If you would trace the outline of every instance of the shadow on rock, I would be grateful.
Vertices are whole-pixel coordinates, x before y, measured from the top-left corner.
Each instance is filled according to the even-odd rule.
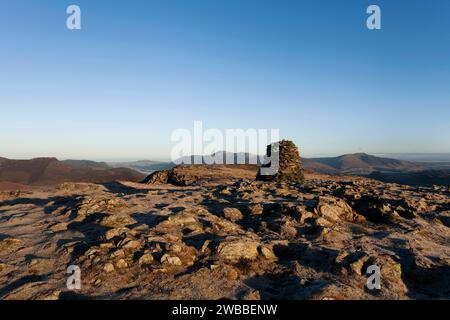
[[[9,294],[15,290],[29,283],[47,281],[48,278],[50,274],[45,274],[47,275],[28,275],[18,279],[10,283],[6,286],[2,288],[0,288],[0,299],[2,299]]]
[[[302,266],[307,268],[311,268],[318,272],[332,272],[334,269],[334,263],[339,254],[338,250],[320,247],[313,247],[307,244],[302,244],[290,243],[287,245],[275,245],[273,248],[274,253],[279,260],[279,263],[283,265],[290,266],[294,260]]]
[[[111,182],[101,183],[96,184],[105,187],[109,193],[111,193],[115,195],[122,195],[127,194],[127,195],[148,193],[147,192],[150,190],[146,189],[139,189],[127,186],[119,182],[115,181]]]
[[[299,276],[286,272],[286,273],[258,276],[245,280],[245,284],[258,291],[262,300],[300,300],[309,299],[321,292],[321,291],[329,282],[326,280],[314,280],[308,281],[302,280]]]

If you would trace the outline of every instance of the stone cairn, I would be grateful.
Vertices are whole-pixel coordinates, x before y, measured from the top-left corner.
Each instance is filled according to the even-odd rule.
[[[297,147],[292,141],[286,140],[281,141],[267,146],[266,159],[270,162],[261,166],[258,172],[256,179],[260,181],[289,182],[304,182],[304,177],[300,159],[300,155]],[[279,167],[277,172],[272,175],[266,175],[262,174],[262,168],[269,168],[271,165],[270,158],[273,152],[275,155],[277,147],[279,154]]]

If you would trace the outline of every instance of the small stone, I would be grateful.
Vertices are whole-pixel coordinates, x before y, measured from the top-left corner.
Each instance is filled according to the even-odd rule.
[[[66,223],[62,222],[64,223],[59,223],[54,225],[50,227],[50,230],[54,232],[58,232],[67,230],[68,223]]]
[[[208,248],[210,243],[211,243],[211,240],[207,239],[203,244],[200,251],[203,255],[204,254]]]
[[[313,217],[313,214],[310,212],[306,211],[302,213],[300,219],[300,223],[303,224],[306,222],[304,221]]]
[[[105,234],[105,238],[106,240],[110,240],[119,235],[120,233],[118,229],[112,229],[108,230]]]
[[[350,253],[344,251],[339,254],[335,259],[336,263],[341,264],[344,268],[344,269],[347,268],[358,275],[362,275],[364,273],[363,268],[364,264],[368,261],[370,257],[367,253],[362,251],[358,251]],[[342,270],[341,272],[345,272],[346,271]]]
[[[128,267],[128,263],[123,259],[120,259],[116,264],[116,265],[119,269],[123,269]]]
[[[140,265],[145,264],[149,264],[153,262],[154,260],[153,255],[150,253],[146,253],[140,257],[139,261],[138,261]]]
[[[60,298],[61,291],[60,290],[56,290],[54,291],[50,294],[42,297],[39,297],[38,300],[42,299],[43,300],[59,300]]]
[[[98,252],[99,254],[99,250],[96,248],[92,248],[88,250],[85,254],[85,256],[90,257],[88,258],[93,258]]]
[[[31,259],[28,263],[28,267],[29,271],[34,272],[41,272],[46,270],[50,270],[53,268],[55,260],[48,258],[42,258],[38,257]]]
[[[141,243],[139,241],[135,240],[130,240],[132,241],[129,241],[123,245],[123,248],[126,249],[134,249],[132,250],[139,249],[141,247]]]
[[[9,253],[17,249],[24,243],[22,240],[14,238],[7,238],[3,240],[0,240],[0,253],[7,252],[5,253]]]
[[[109,249],[114,247],[114,244],[112,243],[101,243],[100,246],[100,248],[105,249]]]
[[[231,193],[229,189],[222,189],[224,190],[220,191],[220,195],[228,196],[232,194]]]
[[[125,252],[121,249],[120,249],[118,250],[117,250],[111,254],[111,257],[114,258],[123,257],[125,256]]]
[[[234,222],[237,221],[241,220],[243,217],[243,215],[239,209],[233,208],[224,208],[223,213],[224,213],[224,217]]]
[[[167,254],[164,254],[161,259],[161,263],[169,264],[172,265],[177,266],[181,266],[182,264],[182,263],[179,257],[175,256],[171,256]]]
[[[323,218],[320,217],[315,220],[315,224],[316,226],[325,227],[329,227],[333,224],[327,220]]]
[[[288,223],[284,223],[282,226],[281,224],[280,233],[284,238],[294,238],[297,236],[297,232],[298,233],[296,228]]]
[[[165,236],[167,241],[172,242],[178,241],[179,239],[179,237],[175,235],[169,234],[168,234]]]
[[[230,201],[226,200],[221,198],[221,199],[216,200],[219,202],[217,203],[220,203],[222,205],[229,205],[230,203]]]
[[[250,205],[249,208],[251,215],[261,215],[263,213],[264,209],[262,205],[260,204],[252,204],[254,205]]]
[[[354,262],[349,265],[351,270],[357,274],[360,275],[362,275],[362,269],[364,265],[364,263],[370,258],[367,256],[362,256],[362,257],[358,259],[358,260]]]
[[[104,271],[108,273],[113,272],[115,269],[113,264],[111,263],[107,263],[104,267]]]
[[[173,244],[169,246],[169,250],[175,253],[179,253],[183,250],[182,246],[181,246],[178,244]]]
[[[233,268],[234,269],[229,270],[227,274],[227,279],[230,280],[237,280],[239,278],[239,274],[237,270]]]
[[[240,298],[240,300],[250,300],[248,301],[257,300],[261,300],[261,298],[260,294],[258,290],[250,290],[250,291],[243,294]]]
[[[273,250],[266,246],[261,246],[260,251],[261,249],[261,253],[266,259],[271,260],[277,260],[277,258],[273,251]]]

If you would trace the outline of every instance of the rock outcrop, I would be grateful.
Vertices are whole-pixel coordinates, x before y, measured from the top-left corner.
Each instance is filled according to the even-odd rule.
[[[194,183],[198,180],[198,176],[192,174],[188,174],[183,171],[183,166],[181,166],[166,170],[156,171],[152,173],[143,180],[142,183],[151,184],[171,184],[179,186],[183,186],[190,185]]]
[[[257,165],[251,165],[245,164],[243,165],[180,165],[168,170],[155,171],[145,178],[141,183],[150,184],[170,184],[180,186],[200,185],[204,183],[226,184],[238,178],[245,179],[252,179],[257,171]]]

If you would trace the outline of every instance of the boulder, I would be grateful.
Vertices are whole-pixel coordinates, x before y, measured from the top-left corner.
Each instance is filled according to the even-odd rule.
[[[10,253],[16,250],[22,246],[24,242],[22,240],[14,238],[5,238],[7,239],[0,240],[0,253]]]
[[[259,254],[258,252],[259,242],[250,240],[234,240],[236,241],[224,242],[220,243],[217,249],[218,256],[225,260],[236,261],[240,259],[253,259],[257,258]]]
[[[224,217],[234,222],[241,220],[243,217],[243,215],[239,209],[233,208],[224,208],[223,213],[224,213]]]
[[[161,263],[166,264],[174,265],[175,266],[181,266],[182,264],[182,262],[180,258],[176,256],[172,256],[168,254],[164,254],[161,259]]]
[[[315,213],[321,217],[331,222],[337,222],[341,220],[352,222],[361,222],[365,221],[364,217],[357,214],[352,209],[344,200],[330,196],[321,196],[317,205],[315,209]]]
[[[187,172],[183,169],[187,166],[180,165],[169,170],[165,170],[157,171],[152,173],[142,181],[142,183],[149,184],[171,184],[179,186],[185,186],[195,184],[199,179],[199,177],[191,172]]]

